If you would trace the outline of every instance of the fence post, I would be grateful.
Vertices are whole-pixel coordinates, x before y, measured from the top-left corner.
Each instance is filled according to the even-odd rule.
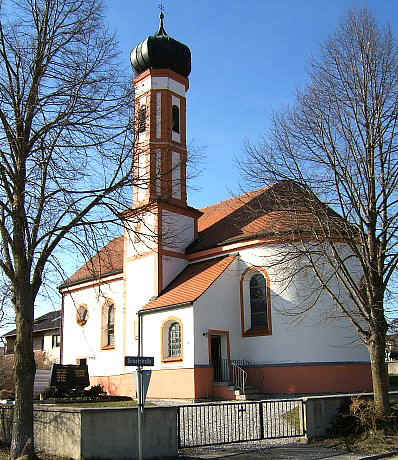
[[[260,435],[260,439],[264,439],[265,438],[264,425],[263,406],[263,404],[261,401],[257,404],[259,404],[259,419]]]

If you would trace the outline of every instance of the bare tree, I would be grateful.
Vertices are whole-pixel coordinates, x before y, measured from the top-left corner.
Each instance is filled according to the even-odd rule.
[[[11,288],[17,331],[15,351],[16,402],[14,412],[11,458],[33,454],[33,385],[35,369],[32,341],[32,327],[35,301],[45,278],[47,268],[63,260],[58,248],[84,247],[83,242],[93,235],[93,242],[100,235],[109,235],[109,225],[117,221],[131,198],[130,186],[135,179],[131,171],[132,165],[133,127],[131,122],[132,98],[117,59],[117,45],[114,37],[103,24],[102,0],[9,0],[0,3],[0,229],[1,238],[0,266]]]
[[[367,10],[349,12],[333,35],[322,45],[320,56],[311,62],[307,87],[298,92],[294,106],[274,116],[272,128],[268,138],[255,145],[247,145],[247,157],[241,164],[246,178],[252,185],[264,185],[283,180],[288,193],[275,193],[273,207],[288,211],[290,222],[289,231],[278,235],[285,245],[274,264],[291,268],[284,272],[286,281],[293,280],[299,271],[311,269],[315,280],[311,293],[291,313],[300,314],[314,307],[319,296],[325,291],[332,297],[336,306],[336,312],[349,318],[369,350],[376,408],[381,415],[389,412],[388,389],[388,376],[385,363],[385,348],[388,325],[385,310],[386,293],[398,261],[397,245],[398,227],[397,185],[398,181],[397,143],[398,101],[398,61],[397,48],[389,27],[380,28]]]

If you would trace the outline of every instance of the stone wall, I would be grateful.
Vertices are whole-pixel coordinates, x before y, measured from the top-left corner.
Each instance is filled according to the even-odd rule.
[[[138,458],[137,415],[137,408],[62,408],[35,406],[34,415],[35,449],[38,455],[43,454],[75,459],[86,458]],[[144,438],[144,458],[165,457],[177,457],[177,409],[173,407],[151,407],[145,409]],[[6,442],[10,442],[11,438],[13,408],[0,408],[0,440]]]

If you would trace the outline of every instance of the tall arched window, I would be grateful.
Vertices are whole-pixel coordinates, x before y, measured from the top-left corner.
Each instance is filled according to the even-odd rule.
[[[241,312],[241,328],[243,337],[263,336],[272,335],[272,319],[270,279],[266,270],[260,267],[253,267],[249,266],[242,274],[240,284]]]
[[[115,309],[113,304],[112,304],[108,306],[107,319],[107,332],[106,330],[107,336],[107,341],[106,345],[109,346],[113,346],[115,341],[114,330]]]
[[[112,301],[108,301],[103,305],[102,322],[103,326],[102,331],[102,348],[114,348],[115,344],[115,311],[116,311],[114,303]]]
[[[180,112],[178,106],[174,105],[172,107],[172,130],[177,133],[181,132],[180,131]]]
[[[138,133],[140,133],[145,132],[146,128],[146,107],[145,105],[141,105],[138,112]]]
[[[181,335],[180,324],[177,322],[175,322],[170,325],[168,333],[168,357],[176,357],[181,355]]]
[[[250,282],[250,300],[251,322],[251,327],[254,328],[263,327],[267,327],[268,323],[268,316],[267,312],[268,308],[267,301],[267,292],[266,281],[263,275],[259,274],[256,274],[251,277]]]

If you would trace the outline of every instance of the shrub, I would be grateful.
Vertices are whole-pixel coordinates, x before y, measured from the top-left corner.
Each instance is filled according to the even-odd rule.
[[[57,387],[53,386],[50,386],[41,392],[40,396],[42,400],[60,397],[62,396],[62,391],[60,391]]]
[[[89,397],[96,398],[100,396],[105,396],[106,394],[106,393],[103,386],[100,384],[99,384],[91,386],[87,391],[86,389],[85,394]]]
[[[1,390],[0,391],[0,400],[13,399],[14,399],[14,396],[12,392],[8,390],[4,389],[3,389]]]

